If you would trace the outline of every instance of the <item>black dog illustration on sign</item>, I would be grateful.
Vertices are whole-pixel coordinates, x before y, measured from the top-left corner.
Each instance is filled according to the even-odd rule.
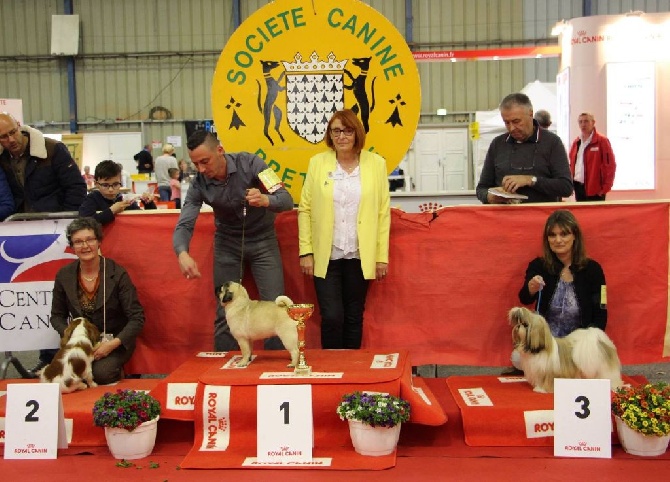
[[[264,134],[273,146],[274,142],[269,133],[269,128],[272,114],[274,116],[275,121],[274,129],[284,143],[284,138],[279,129],[282,118],[282,111],[276,104],[278,94],[286,88],[279,85],[286,73],[282,72],[276,80],[272,75],[272,70],[280,66],[280,63],[276,61],[267,61],[261,60],[263,75],[265,79],[266,90],[265,99],[261,107],[262,92],[261,83],[257,80],[259,89],[258,96],[258,105],[259,111],[264,115]]]
[[[367,75],[370,65],[371,57],[363,58],[352,58],[352,64],[360,68],[360,72],[358,76],[354,77],[348,69],[344,69],[344,73],[348,76],[351,81],[350,85],[344,84],[344,88],[353,92],[356,102],[350,109],[359,116],[366,132],[369,132],[369,117],[375,106],[374,85],[376,78],[373,78],[371,85],[371,103],[368,98],[366,88]]]

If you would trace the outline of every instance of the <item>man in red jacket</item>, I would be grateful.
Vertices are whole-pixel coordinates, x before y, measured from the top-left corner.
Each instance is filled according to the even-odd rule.
[[[604,201],[607,193],[611,190],[614,180],[616,168],[615,157],[609,141],[605,136],[598,133],[595,128],[595,120],[593,114],[585,112],[580,114],[578,118],[578,123],[580,130],[580,135],[573,142],[569,154],[570,168],[573,178],[575,196],[577,201]]]

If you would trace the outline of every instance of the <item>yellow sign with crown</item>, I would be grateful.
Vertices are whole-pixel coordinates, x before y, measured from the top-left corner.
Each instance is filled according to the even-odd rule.
[[[259,9],[240,25],[224,48],[217,64],[212,87],[212,109],[217,133],[227,151],[249,151],[261,157],[277,175],[298,202],[310,157],[327,149],[324,140],[327,123],[334,112],[344,108],[353,109],[367,131],[365,149],[376,152],[386,159],[389,172],[395,168],[405,155],[414,137],[420,114],[420,83],[417,66],[403,37],[387,19],[371,7],[356,0],[278,0]]]

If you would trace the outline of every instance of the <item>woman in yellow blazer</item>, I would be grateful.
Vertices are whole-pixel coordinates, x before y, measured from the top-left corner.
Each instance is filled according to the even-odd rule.
[[[322,319],[321,340],[323,349],[360,348],[365,301],[370,278],[381,280],[387,275],[390,221],[390,207],[389,186],[385,160],[379,155],[363,150],[366,134],[362,124],[350,109],[335,112],[329,123],[324,139],[330,149],[311,158],[302,192],[298,211],[300,264],[303,274],[313,276]]]

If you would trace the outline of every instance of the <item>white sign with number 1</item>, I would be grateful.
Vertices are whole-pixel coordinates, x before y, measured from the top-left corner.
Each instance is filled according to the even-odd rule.
[[[7,392],[5,426],[5,444],[4,455],[5,459],[57,459],[57,448],[68,448],[62,401],[59,384],[53,383],[40,383],[38,384],[7,384]]]
[[[610,380],[604,379],[555,379],[554,384],[554,456],[601,458],[611,458],[611,434],[612,430],[610,400]]]
[[[312,385],[258,385],[257,390],[257,462],[312,462],[313,430],[312,393]]]

